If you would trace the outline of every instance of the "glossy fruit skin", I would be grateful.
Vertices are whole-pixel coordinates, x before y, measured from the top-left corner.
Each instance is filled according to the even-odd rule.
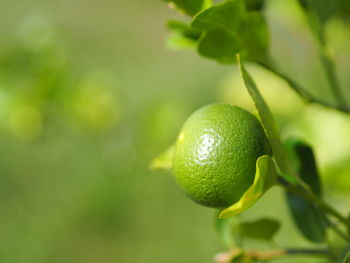
[[[255,174],[255,169],[256,160],[261,156],[265,154],[271,155],[271,150],[267,139],[263,129],[258,119],[253,115],[247,111],[239,107],[227,104],[210,104],[199,109],[191,115],[182,128],[174,148],[173,167],[173,171],[176,181],[184,192],[192,199],[196,202],[205,206],[221,208],[227,207],[238,201],[244,192],[252,185]]]

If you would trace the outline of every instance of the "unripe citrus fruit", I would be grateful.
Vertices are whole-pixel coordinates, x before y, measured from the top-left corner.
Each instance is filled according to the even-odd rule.
[[[269,144],[259,120],[253,115],[247,111],[236,106],[225,104],[211,104],[200,109],[193,113],[185,123],[175,144],[173,162],[173,171],[176,181],[188,196],[196,202],[206,206],[222,208],[227,207],[238,201],[243,194],[252,184],[254,180],[256,165],[256,161],[260,156],[271,153]]]

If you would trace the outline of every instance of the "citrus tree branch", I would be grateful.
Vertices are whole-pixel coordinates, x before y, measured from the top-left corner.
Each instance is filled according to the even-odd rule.
[[[341,95],[341,90],[340,85],[336,76],[336,73],[334,61],[331,55],[326,46],[321,47],[320,55],[321,61],[326,72],[329,83],[333,93],[336,99],[342,107],[346,107],[346,103],[342,94]]]
[[[323,249],[314,249],[294,248],[289,248],[285,249],[276,250],[264,251],[254,250],[248,251],[247,250],[246,255],[254,259],[261,260],[268,260],[283,257],[283,256],[296,255],[318,256],[327,257],[327,258],[331,257],[331,254],[329,250]]]
[[[262,67],[268,70],[288,83],[289,86],[305,101],[309,103],[314,103],[319,104],[325,107],[334,109],[342,112],[349,113],[350,113],[350,108],[344,105],[345,104],[338,105],[332,104],[330,103],[315,97],[303,87],[293,79],[278,69],[275,64],[270,61],[257,61],[256,63]],[[333,72],[334,76],[336,75]]]
[[[285,249],[285,254],[290,255],[303,255],[316,256],[320,256],[331,257],[331,253],[329,250],[325,249],[303,249],[295,248],[291,248],[289,249]]]
[[[325,213],[332,216],[337,219],[348,227],[349,227],[350,223],[349,220],[340,213],[334,208],[316,195],[311,191],[306,191],[298,186],[293,185],[284,180],[282,177],[279,177],[279,183],[287,190],[297,196],[302,198],[307,201],[308,201],[318,207]]]
[[[346,102],[342,94],[340,85],[337,78],[336,73],[334,59],[331,54],[329,50],[325,34],[324,25],[320,20],[316,13],[312,10],[304,11],[308,24],[310,30],[313,34],[317,42],[318,47],[319,51],[319,56],[327,77],[331,91],[341,107],[346,107]]]
[[[291,248],[272,250],[243,250],[239,248],[235,248],[228,252],[218,254],[215,258],[215,263],[228,263],[233,261],[231,260],[241,255],[243,255],[248,258],[256,260],[261,260],[263,261],[275,259],[287,256],[298,255],[321,257],[332,258],[332,255],[330,251],[326,249]]]
[[[325,218],[328,224],[335,232],[336,233],[345,240],[345,241],[350,242],[350,238],[347,234],[342,232],[342,231],[338,226],[338,225],[330,220],[328,219],[330,218],[326,217]]]

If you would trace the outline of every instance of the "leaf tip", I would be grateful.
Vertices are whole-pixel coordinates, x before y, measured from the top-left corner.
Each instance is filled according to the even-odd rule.
[[[154,170],[170,170],[172,167],[172,162],[174,147],[172,144],[171,146],[162,153],[152,160],[150,164],[149,165],[149,169]]]

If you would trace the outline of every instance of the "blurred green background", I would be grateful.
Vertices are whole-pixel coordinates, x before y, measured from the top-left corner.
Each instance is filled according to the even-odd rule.
[[[198,107],[212,102],[224,102],[237,104],[254,111],[253,106],[242,85],[236,66],[224,66],[201,58],[192,51],[179,52],[167,49],[165,21],[178,15],[160,0],[144,1],[111,0],[11,1],[2,0],[0,11],[0,179],[0,262],[22,263],[71,262],[98,263],[213,262],[213,256],[225,249],[217,237],[214,228],[215,211],[194,204],[181,193],[171,176],[165,172],[154,172],[147,169],[152,158],[173,142],[184,120]],[[276,116],[282,129],[283,137],[297,134],[314,146],[326,188],[326,197],[344,212],[349,213],[350,161],[350,116],[316,106],[306,106],[280,79],[251,64],[249,68]],[[266,12],[271,31],[272,53],[283,69],[308,87],[315,95],[332,100],[316,52],[316,46],[305,26],[304,18],[294,0],[270,0]],[[265,215],[283,220],[283,226],[272,246],[312,246],[303,240],[291,221],[280,189],[275,188],[242,217],[252,219]],[[350,30],[349,23],[334,18],[327,26],[327,33],[336,56],[340,79],[349,104]],[[303,262],[300,258],[293,258],[282,262]],[[320,262],[308,259],[304,262]]]

